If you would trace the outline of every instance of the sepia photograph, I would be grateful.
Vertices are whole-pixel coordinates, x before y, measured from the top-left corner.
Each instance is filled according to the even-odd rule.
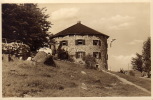
[[[2,37],[2,98],[13,97],[19,98],[34,97],[151,97],[151,51],[150,6],[150,2],[125,2],[111,3],[1,3]]]

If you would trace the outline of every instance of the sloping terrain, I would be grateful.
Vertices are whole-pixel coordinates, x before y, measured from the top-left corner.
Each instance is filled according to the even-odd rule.
[[[149,96],[149,94],[140,90],[133,86],[125,84],[118,80],[117,78],[110,75],[97,70],[85,69],[83,66],[68,62],[64,61],[55,61],[57,67],[49,66],[43,65],[45,64],[40,64],[34,65],[32,62],[19,60],[18,61],[17,59],[12,62],[8,62],[5,60],[3,60],[2,75],[2,89],[3,97],[91,97],[112,96]]]
[[[137,85],[142,87],[143,88],[148,89],[146,90],[151,91],[151,79],[149,78],[143,78],[139,76],[134,76],[126,75],[121,73],[115,72],[111,72],[131,82]]]

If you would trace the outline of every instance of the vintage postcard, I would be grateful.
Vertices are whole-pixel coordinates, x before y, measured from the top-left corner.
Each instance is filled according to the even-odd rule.
[[[105,99],[109,97],[113,98],[118,97],[123,100],[123,97],[136,97],[141,99],[152,100],[151,93],[151,1],[142,1],[128,2],[114,1],[106,2],[98,0],[100,1],[79,2],[77,1],[59,1],[51,2],[53,1],[39,2],[1,2],[1,39],[2,43],[1,47],[2,63],[2,98],[6,99],[7,98],[38,98],[45,97],[49,98],[56,97],[69,97],[75,99],[77,99],[72,97],[93,97],[98,99],[102,98]]]

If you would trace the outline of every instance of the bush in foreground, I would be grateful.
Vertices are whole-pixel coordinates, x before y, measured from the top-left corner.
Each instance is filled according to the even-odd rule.
[[[86,67],[87,68],[91,69],[95,69],[96,67],[95,68],[96,62],[96,61],[95,57],[91,56],[92,55],[88,55],[86,56],[85,56],[83,60],[85,61]]]

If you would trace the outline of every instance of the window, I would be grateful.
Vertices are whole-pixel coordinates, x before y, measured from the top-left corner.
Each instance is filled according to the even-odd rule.
[[[101,46],[101,41],[99,40],[93,40],[93,45],[97,45]]]
[[[60,42],[62,46],[68,46],[68,41],[64,40]]]
[[[76,52],[76,58],[83,58],[85,56],[85,52]]]
[[[75,41],[76,45],[85,45],[85,40],[81,39],[79,39]]]
[[[99,52],[93,52],[93,57],[98,58],[96,59],[101,59],[101,53]]]

